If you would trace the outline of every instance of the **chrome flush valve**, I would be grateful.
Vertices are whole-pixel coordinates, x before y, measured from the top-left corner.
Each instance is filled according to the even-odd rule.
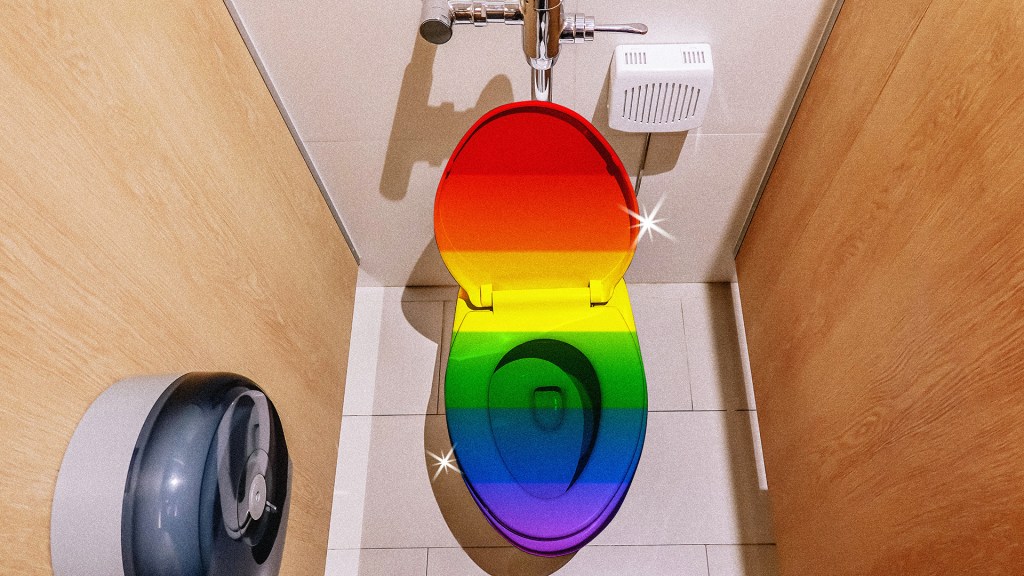
[[[451,40],[453,24],[472,24],[476,26],[483,26],[490,22],[502,22],[508,24],[522,24],[522,14],[519,1],[476,1],[444,0],[422,0],[420,33],[423,38],[434,44],[443,44]]]
[[[636,23],[631,24],[597,25],[593,17],[577,14],[562,15],[561,0],[479,0],[475,1],[453,0],[422,0],[420,35],[433,44],[443,44],[452,38],[452,26],[459,24],[472,24],[476,26],[484,26],[491,22],[523,26],[523,47],[527,60],[533,71],[532,94],[534,99],[551,101],[551,69],[557,60],[560,44],[572,44],[592,41],[596,32],[647,34],[647,25]]]

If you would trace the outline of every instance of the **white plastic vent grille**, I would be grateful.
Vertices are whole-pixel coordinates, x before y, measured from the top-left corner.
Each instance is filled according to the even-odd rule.
[[[714,70],[711,48],[706,44],[645,44],[641,45],[620,45],[616,47],[610,69],[608,95],[608,123],[611,128],[627,132],[681,132],[700,127],[707,113],[712,96]]]
[[[696,112],[701,96],[701,90],[685,84],[669,83],[652,83],[629,88],[625,92],[623,102],[622,117],[633,122],[649,124],[659,124],[672,123],[693,117]]]
[[[642,51],[634,51],[632,52],[626,52],[625,57],[626,64],[633,65],[647,65],[647,56],[646,52]]]
[[[683,59],[686,64],[706,64],[704,51],[685,51],[681,54],[683,55]]]

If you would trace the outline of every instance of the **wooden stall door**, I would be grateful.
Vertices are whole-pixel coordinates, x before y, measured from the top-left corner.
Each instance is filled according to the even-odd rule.
[[[1024,3],[1016,0],[846,0],[738,257],[737,266],[782,571],[789,575],[1024,574]]]
[[[346,244],[222,1],[68,1],[5,2],[0,10],[0,443],[0,575],[50,575],[49,523],[55,479],[69,439],[92,400],[113,383],[130,375],[202,370],[239,372],[263,385],[280,410],[294,466],[292,502],[282,575],[322,575],[324,570],[356,269]]]

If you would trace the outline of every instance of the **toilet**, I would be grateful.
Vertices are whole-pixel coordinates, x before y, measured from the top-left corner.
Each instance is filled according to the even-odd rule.
[[[644,371],[626,286],[622,278],[633,256],[637,237],[636,200],[628,175],[611,147],[588,121],[567,108],[543,102],[519,102],[500,107],[483,116],[462,139],[445,169],[435,200],[435,233],[442,258],[460,287],[444,386],[448,430],[465,484],[489,523],[512,544],[533,555],[558,556],[575,552],[600,533],[622,505],[640,458],[646,427],[647,397]]]

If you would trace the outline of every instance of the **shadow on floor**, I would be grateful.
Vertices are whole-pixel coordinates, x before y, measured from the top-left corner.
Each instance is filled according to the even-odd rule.
[[[459,473],[450,471],[438,473],[437,460],[427,453],[428,449],[442,448],[442,458],[451,448],[444,415],[425,418],[424,437],[425,465],[432,480],[431,487],[439,508],[448,526],[464,551],[481,569],[493,576],[548,576],[561,568],[573,558],[575,554],[554,558],[548,558],[533,556],[509,545],[490,525],[476,504]]]
[[[444,414],[432,414],[439,408],[434,403],[439,394],[432,394],[425,411],[423,436],[424,448],[424,464],[428,477],[432,479],[431,488],[439,509],[452,534],[469,557],[483,570],[493,576],[548,576],[561,568],[572,559],[574,554],[552,559],[533,556],[513,547],[492,528],[476,504],[459,473],[449,470],[438,471],[438,462],[431,453],[442,458],[452,450]],[[410,291],[417,288],[407,286],[402,297],[403,316],[422,335],[436,342],[440,351],[446,347],[438,340],[436,327],[432,321],[415,312]],[[439,257],[435,243],[431,242],[422,252],[410,276],[409,284],[435,266]],[[442,360],[439,353],[435,371],[438,375],[438,388],[443,387]],[[454,304],[457,287],[440,289],[451,292],[450,301]],[[441,327],[442,339],[448,329]],[[451,318],[444,318],[443,322],[450,322]]]

